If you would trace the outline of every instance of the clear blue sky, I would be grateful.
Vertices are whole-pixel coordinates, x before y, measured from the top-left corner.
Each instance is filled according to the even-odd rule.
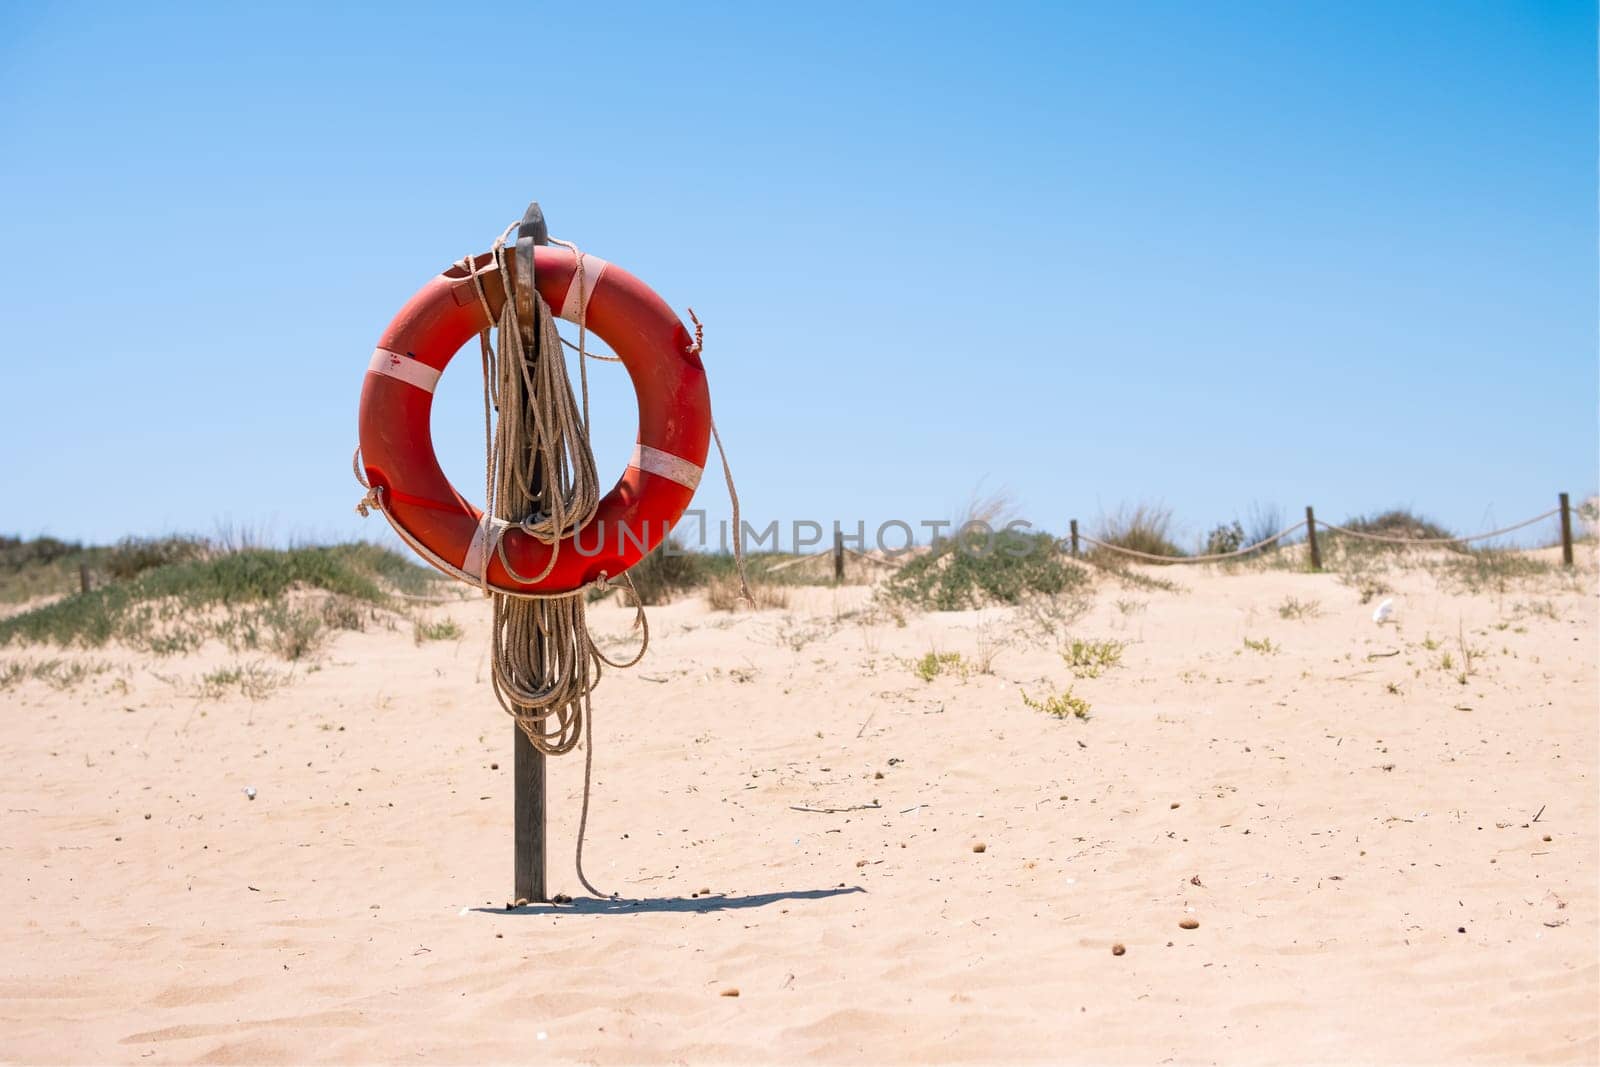
[[[380,519],[358,520],[349,465],[362,372],[384,323],[428,276],[487,243],[536,196],[560,235],[626,267],[705,319],[712,394],[748,513],[759,519],[930,519],[959,511],[975,488],[1008,488],[1033,521],[1057,529],[1128,501],[1164,501],[1193,535],[1262,501],[1332,517],[1407,504],[1463,530],[1522,517],[1597,486],[1596,29],[1593,3],[1458,4],[629,5],[207,6],[6,5],[0,15],[0,191],[6,205],[0,290],[7,351],[0,414],[0,531],[94,539],[245,524],[286,539],[379,535]],[[466,488],[481,478],[475,362],[460,360],[442,381],[436,430],[446,469]],[[632,394],[617,368],[599,367],[598,453],[608,486],[632,446]],[[697,503],[725,515],[719,477],[707,477]]]

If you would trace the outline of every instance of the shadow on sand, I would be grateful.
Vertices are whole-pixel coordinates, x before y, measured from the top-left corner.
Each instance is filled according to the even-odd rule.
[[[513,908],[480,907],[472,909],[480,913],[496,915],[537,916],[572,914],[631,914],[655,912],[681,913],[712,912],[758,908],[782,901],[807,901],[865,892],[861,885],[829,889],[779,892],[741,896],[708,895],[695,898],[675,897],[605,899],[588,897],[576,898],[567,904],[531,904]]]

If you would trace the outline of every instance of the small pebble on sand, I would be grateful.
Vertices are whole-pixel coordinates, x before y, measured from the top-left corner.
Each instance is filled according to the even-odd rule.
[[[719,995],[723,997],[736,997],[740,996],[740,990],[736,987],[729,987],[722,990]]]
[[[986,852],[986,843],[979,841],[981,842],[975,842],[972,846],[972,851],[975,853],[982,853]]]
[[[1181,806],[1180,802],[1174,801],[1170,803],[1170,809],[1177,809]]]
[[[868,861],[865,859],[858,859],[855,864],[856,867],[859,868],[866,866]]]
[[[1545,842],[1552,842],[1552,836],[1547,834],[1541,839]]]
[[[492,762],[490,765],[490,770],[498,770],[500,765],[496,762]]]
[[[1198,920],[1191,918],[1183,918],[1179,924],[1180,928],[1187,930],[1193,930],[1198,928],[1199,924]]]
[[[1114,956],[1123,956],[1126,952],[1126,946],[1119,942],[1113,944],[1111,947],[1111,951]]]

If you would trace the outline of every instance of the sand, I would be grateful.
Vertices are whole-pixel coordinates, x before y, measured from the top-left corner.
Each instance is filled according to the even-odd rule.
[[[28,680],[0,692],[5,774],[0,841],[0,1057],[29,1062],[994,1062],[1595,1062],[1600,1055],[1597,895],[1597,604],[1592,552],[1582,578],[1470,595],[1444,589],[1425,569],[1393,574],[1395,623],[1378,627],[1356,589],[1329,575],[1163,570],[1175,592],[1101,581],[1083,617],[1054,623],[1010,609],[894,617],[870,611],[866,587],[800,589],[786,610],[715,614],[694,598],[652,612],[653,648],[640,669],[607,673],[599,693],[588,874],[624,902],[583,900],[571,866],[582,758],[552,764],[551,888],[581,899],[510,912],[511,727],[485,686],[486,606],[480,601],[431,609],[462,623],[463,639],[415,645],[409,622],[342,635],[310,665],[264,660],[261,669],[293,677],[260,697],[199,695],[201,674],[249,659],[217,648],[179,659],[6,648],[0,661],[57,654],[114,665],[75,689]],[[1076,680],[1056,649],[1067,636],[1126,642],[1120,666]],[[1068,687],[1092,706],[1089,720],[1057,720],[1022,703]],[[929,651],[961,653],[970,669],[922,681],[911,664]],[[623,641],[631,612],[602,605],[596,630]],[[1281,618],[1289,597],[1319,603],[1315,617]]]

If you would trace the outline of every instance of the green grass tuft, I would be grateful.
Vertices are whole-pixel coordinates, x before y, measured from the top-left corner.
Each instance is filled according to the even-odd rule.
[[[1058,718],[1072,717],[1086,721],[1090,716],[1091,707],[1087,701],[1074,695],[1069,689],[1058,693],[1049,695],[1042,699],[1031,698],[1025,691],[1021,692],[1023,702],[1027,707],[1044,712]]]
[[[1108,640],[1088,641],[1074,639],[1062,652],[1062,657],[1077,678],[1094,678],[1119,664],[1124,646],[1121,642]]]
[[[948,652],[942,653],[931,650],[913,664],[913,672],[925,682],[930,682],[942,674],[954,674],[964,679],[970,674],[970,667],[958,652]]]
[[[1131,508],[1123,508],[1113,515],[1102,518],[1095,535],[1098,540],[1111,545],[1160,557],[1180,557],[1185,554],[1172,539],[1172,514],[1170,509],[1154,505],[1140,504]],[[1096,547],[1091,556],[1118,556],[1114,552]]]

